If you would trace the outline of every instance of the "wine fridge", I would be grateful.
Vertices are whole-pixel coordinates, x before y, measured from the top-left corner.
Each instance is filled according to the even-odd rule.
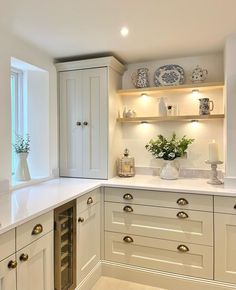
[[[76,201],[72,201],[54,210],[54,276],[55,290],[74,290],[76,286]]]

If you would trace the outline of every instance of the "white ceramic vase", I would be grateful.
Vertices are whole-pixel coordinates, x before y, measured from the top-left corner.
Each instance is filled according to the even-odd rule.
[[[179,175],[179,169],[176,165],[175,160],[165,160],[164,163],[163,167],[161,169],[160,173],[160,177],[163,179],[171,180],[178,179]]]
[[[19,181],[27,181],[31,179],[28,167],[27,159],[28,155],[28,153],[19,153],[17,154],[18,160],[16,171],[16,179]]]

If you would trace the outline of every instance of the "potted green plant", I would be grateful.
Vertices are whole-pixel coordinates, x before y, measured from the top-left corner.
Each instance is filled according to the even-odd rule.
[[[185,155],[189,145],[193,143],[194,139],[187,139],[185,135],[180,139],[177,138],[175,133],[173,133],[170,139],[165,138],[163,135],[158,135],[156,139],[151,139],[147,145],[145,147],[155,158],[160,159],[164,159],[165,161],[164,165],[160,172],[160,177],[164,179],[177,179],[179,175],[179,171],[177,167],[175,165],[173,161],[177,158],[182,157]]]
[[[17,135],[16,138],[16,143],[13,145],[18,158],[18,161],[15,175],[17,180],[22,181],[26,181],[31,179],[29,171],[28,166],[27,160],[30,149],[30,137],[28,133],[25,137],[21,135]]]

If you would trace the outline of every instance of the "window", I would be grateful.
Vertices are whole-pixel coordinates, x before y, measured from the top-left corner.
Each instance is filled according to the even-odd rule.
[[[11,73],[11,128],[12,144],[15,144],[17,134],[18,135],[24,135],[26,132],[26,128],[25,107],[25,103],[23,93],[23,71],[16,69],[12,68]],[[12,175],[14,175],[15,174],[17,158],[16,154],[12,145]]]
[[[31,178],[37,180],[50,176],[50,158],[49,154],[50,150],[49,119],[50,115],[49,108],[50,103],[49,94],[49,72],[39,67],[33,65],[22,60],[11,57],[11,126],[12,144],[15,143],[17,135],[25,136],[29,133],[30,141],[30,151],[27,160]],[[20,182],[16,179],[15,175],[17,163],[17,154],[15,154],[13,146],[12,147],[12,185],[16,185]]]

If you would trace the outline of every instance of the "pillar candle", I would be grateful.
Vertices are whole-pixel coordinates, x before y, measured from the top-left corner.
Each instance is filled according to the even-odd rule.
[[[211,140],[213,141],[209,143],[209,160],[210,162],[214,162],[219,161],[219,159],[218,144],[214,141],[216,140]]]

